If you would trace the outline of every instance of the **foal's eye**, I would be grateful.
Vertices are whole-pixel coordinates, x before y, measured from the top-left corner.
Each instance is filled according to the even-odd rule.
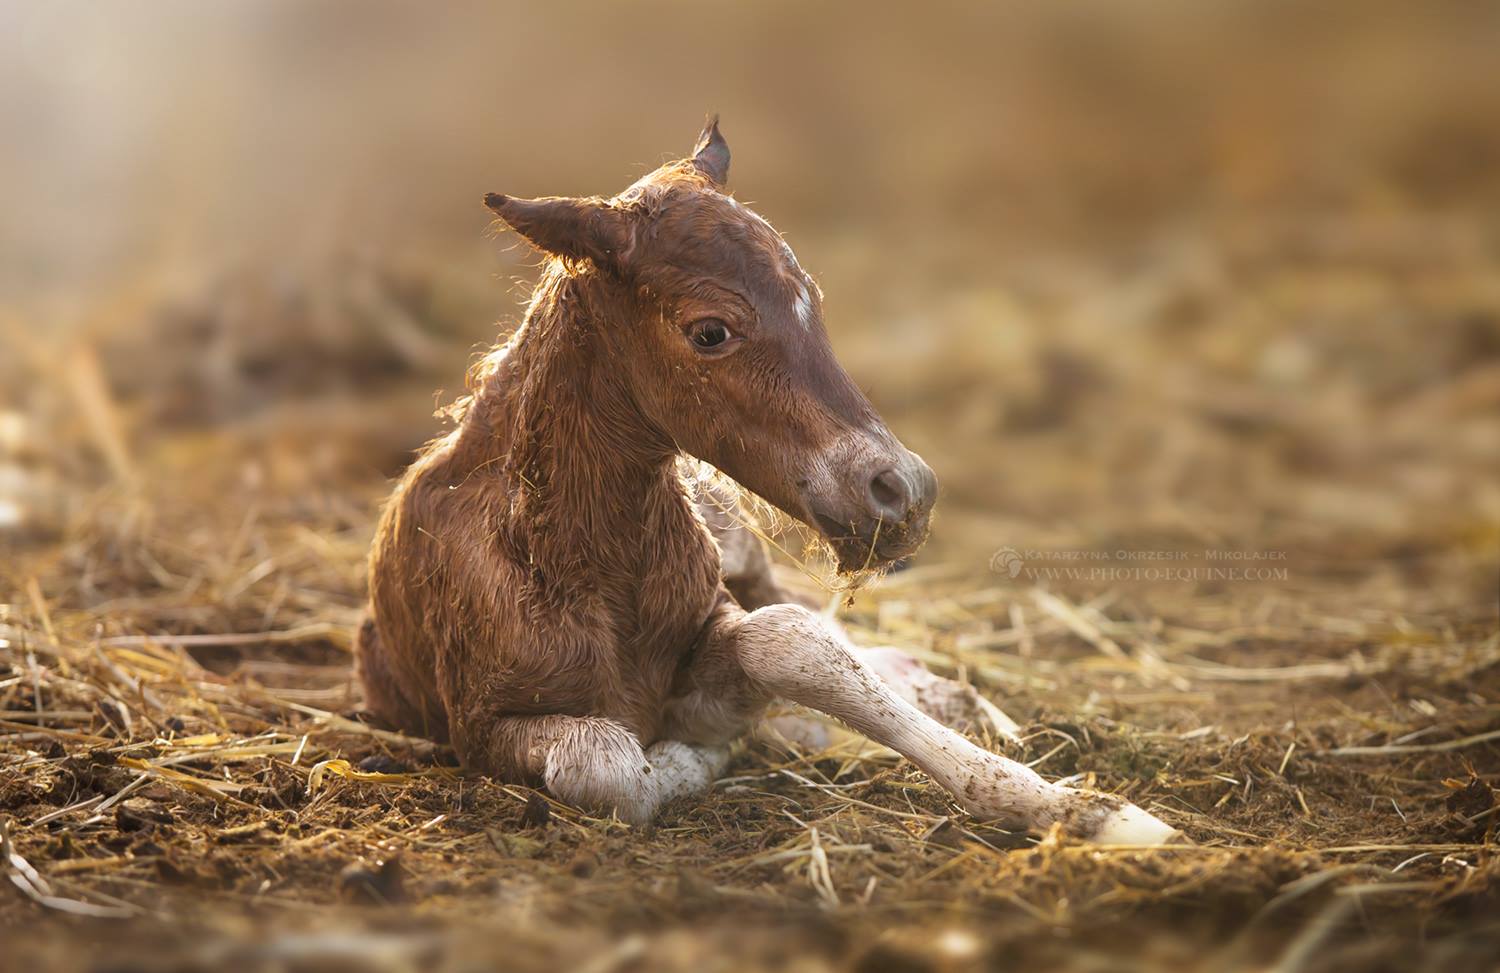
[[[686,334],[690,342],[700,351],[710,353],[726,350],[725,346],[736,336],[721,319],[709,317],[696,320],[687,327]]]

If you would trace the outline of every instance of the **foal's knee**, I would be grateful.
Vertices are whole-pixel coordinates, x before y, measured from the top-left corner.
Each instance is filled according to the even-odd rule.
[[[740,666],[753,683],[770,694],[794,699],[819,690],[826,690],[846,681],[848,673],[860,671],[860,665],[842,641],[816,613],[800,605],[778,604],[759,609],[743,616],[735,633],[735,646]]]
[[[659,802],[651,770],[640,743],[633,733],[615,721],[602,718],[579,718],[570,721],[568,727],[552,744],[545,756],[543,774],[545,785],[553,795],[567,803],[597,812],[615,811],[624,820],[633,824],[649,823]]]

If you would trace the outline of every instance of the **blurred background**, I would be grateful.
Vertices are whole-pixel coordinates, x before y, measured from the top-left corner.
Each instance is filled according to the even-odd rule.
[[[1495,826],[1500,685],[1500,4],[1454,0],[1073,0],[1067,3],[441,3],[156,0],[148,4],[0,0],[0,828],[12,857],[0,917],[35,968],[208,969],[466,969],[502,948],[516,969],[772,969],[1432,969],[1489,969],[1500,937]],[[688,149],[708,112],[722,113],[735,192],[781,229],[822,285],[834,349],[900,438],[929,461],[943,484],[931,541],[908,570],[838,602],[856,640],[902,646],[944,673],[971,680],[1028,728],[1020,756],[1042,773],[1117,791],[1185,829],[1201,848],[1158,856],[1047,843],[1023,853],[962,816],[893,753],[829,757],[756,741],[736,752],[733,783],[669,811],[659,829],[628,832],[475,775],[454,777],[442,754],[359,723],[348,638],[365,602],[365,559],[378,507],[479,354],[517,325],[538,261],[481,207],[483,194],[609,194]],[[1070,552],[1103,558],[1084,567],[1212,568],[1213,553],[1269,556],[1255,579],[1172,573],[1041,574]],[[834,602],[817,581],[783,564],[787,581]],[[1314,962],[1317,943],[1338,943],[1344,960]]]
[[[1306,573],[1411,574],[1429,560],[1468,555],[1453,602],[1493,602],[1495,579],[1471,562],[1494,560],[1500,498],[1500,8],[1482,2],[1110,2],[898,5],[757,3],[354,4],[318,0],[141,6],[12,2],[0,7],[0,119],[10,148],[0,156],[0,515],[6,543],[50,544],[97,523],[99,496],[154,495],[150,510],[208,512],[228,499],[339,506],[364,523],[413,448],[442,428],[431,411],[459,392],[467,362],[517,320],[536,262],[511,236],[493,232],[482,194],[607,194],[688,149],[706,111],[720,111],[734,155],[732,186],[782,229],[823,285],[836,350],[900,436],[932,462],[945,488],[928,561],[984,566],[1000,546],[1222,545],[1287,549]]]

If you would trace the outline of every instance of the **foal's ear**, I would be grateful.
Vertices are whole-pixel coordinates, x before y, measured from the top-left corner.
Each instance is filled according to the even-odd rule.
[[[727,185],[730,161],[730,150],[718,127],[718,115],[714,114],[708,118],[695,146],[692,160],[696,168],[720,187]]]
[[[544,197],[535,199],[522,199],[491,193],[485,196],[485,205],[513,229],[543,252],[573,260],[587,259],[601,267],[618,267],[628,255],[634,243],[634,231],[625,213],[599,198]]]

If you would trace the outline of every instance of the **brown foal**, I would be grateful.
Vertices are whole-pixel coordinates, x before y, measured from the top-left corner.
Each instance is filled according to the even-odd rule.
[[[1023,830],[1051,826],[1105,842],[1148,843],[1167,840],[1173,829],[1118,798],[1061,787],[971,741],[953,729],[985,722],[1003,734],[1015,726],[969,687],[935,676],[899,652],[856,650],[834,625],[787,599],[771,581],[763,548],[678,470],[684,454],[705,461],[827,538],[843,570],[886,565],[911,553],[924,541],[937,483],[926,463],[899,443],[834,358],[823,323],[822,294],[775,229],[725,192],[730,154],[714,120],[704,129],[692,157],[661,167],[615,197],[521,199],[491,194],[485,204],[548,258],[520,329],[476,368],[452,432],[430,445],[404,476],[384,509],[370,559],[370,611],[358,634],[357,661],[371,710],[405,730],[449,741],[467,766],[510,780],[542,783],[560,800],[645,823],[672,797],[707,789],[725,764],[727,748],[778,697],[821,711],[903,754],[947,789],[967,811]]]

